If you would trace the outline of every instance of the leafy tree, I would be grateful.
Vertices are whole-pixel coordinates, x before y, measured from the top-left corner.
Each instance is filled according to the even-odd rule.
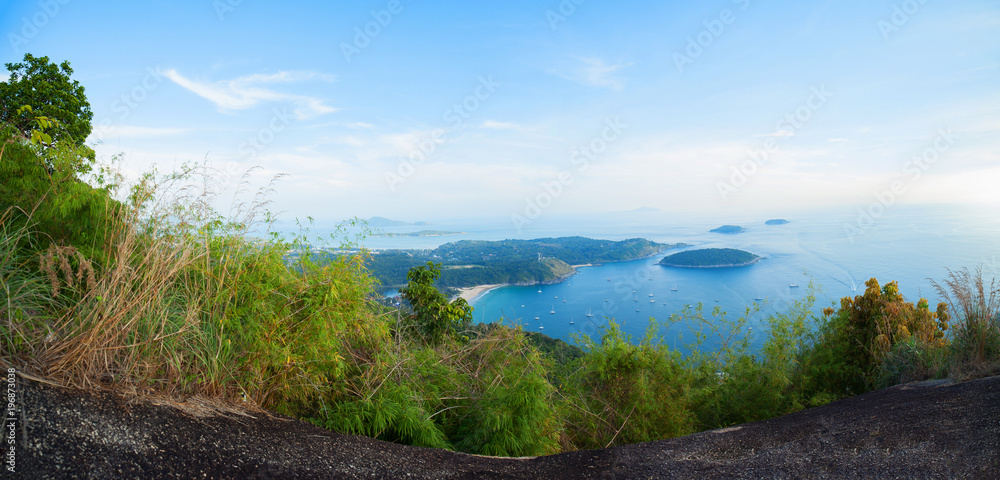
[[[402,297],[409,302],[413,312],[409,319],[411,326],[416,328],[421,337],[430,344],[437,344],[449,337],[457,337],[459,333],[472,323],[472,308],[465,299],[460,298],[451,302],[432,285],[440,275],[440,265],[429,261],[426,266],[412,267],[407,275],[408,283],[401,291]]]
[[[12,124],[26,137],[31,137],[40,117],[52,123],[51,128],[53,142],[64,141],[78,147],[82,146],[92,130],[91,122],[93,114],[83,88],[78,81],[69,79],[73,72],[67,60],[58,65],[50,62],[47,56],[37,57],[26,53],[22,62],[4,64],[10,73],[8,81],[0,83],[0,121]],[[21,108],[28,105],[29,109]]]

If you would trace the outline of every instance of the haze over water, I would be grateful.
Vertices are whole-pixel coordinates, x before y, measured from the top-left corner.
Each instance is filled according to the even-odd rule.
[[[569,341],[579,332],[599,338],[599,328],[613,317],[636,342],[646,331],[651,316],[662,322],[688,305],[704,304],[706,313],[718,306],[734,319],[761,297],[762,310],[750,318],[752,344],[758,348],[767,330],[760,324],[768,314],[786,310],[790,303],[805,296],[810,280],[821,287],[815,311],[834,304],[840,297],[863,293],[865,281],[874,276],[882,285],[895,279],[907,300],[929,299],[933,308],[939,300],[927,277],[941,281],[950,269],[983,265],[985,277],[1000,277],[1000,217],[991,209],[895,206],[870,222],[858,212],[841,209],[814,214],[783,217],[792,222],[784,225],[764,225],[765,220],[782,216],[720,219],[643,212],[560,218],[517,231],[509,221],[479,221],[416,227],[395,227],[385,231],[450,230],[468,232],[462,236],[370,238],[365,243],[368,248],[432,248],[444,243],[466,239],[538,238],[576,235],[617,240],[636,236],[664,243],[686,243],[698,248],[739,248],[767,257],[757,264],[741,268],[695,269],[661,267],[656,262],[676,249],[645,259],[580,268],[578,274],[559,284],[536,286],[509,286],[496,289],[472,301],[475,321],[517,323],[530,330]],[[688,325],[677,325],[662,333],[666,341],[680,348],[694,339]],[[708,232],[723,223],[738,224],[748,229],[743,234],[727,235]]]

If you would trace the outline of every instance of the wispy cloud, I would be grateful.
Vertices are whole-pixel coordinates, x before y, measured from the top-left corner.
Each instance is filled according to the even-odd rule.
[[[574,64],[561,69],[549,69],[551,73],[571,81],[590,86],[620,90],[624,87],[624,80],[616,75],[622,69],[632,65],[631,63],[607,64],[604,60],[594,57],[574,57]]]
[[[499,129],[516,130],[522,128],[517,123],[511,122],[503,122],[491,120],[485,120],[480,126],[481,128],[490,129]]]
[[[266,102],[288,102],[294,104],[293,113],[300,119],[308,118],[334,112],[336,108],[328,106],[320,99],[314,97],[285,93],[266,87],[271,85],[315,81],[332,82],[337,78],[332,75],[309,72],[280,72],[273,74],[253,74],[230,80],[209,83],[192,80],[182,75],[174,69],[165,71],[166,76],[176,84],[215,104],[219,111],[244,110]]]
[[[761,134],[755,136],[757,137],[789,137],[794,136],[794,131],[790,130],[778,130],[771,133],[765,134]]]

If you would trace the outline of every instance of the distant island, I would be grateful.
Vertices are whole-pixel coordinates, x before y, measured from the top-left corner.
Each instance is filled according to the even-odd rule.
[[[423,226],[430,224],[427,222],[416,222],[412,223],[403,221],[394,220],[383,217],[373,216],[365,221],[369,227],[379,228],[382,227],[409,226]]]
[[[735,225],[724,225],[709,231],[715,233],[730,234],[737,234],[742,233],[746,230],[743,227]]]
[[[702,249],[685,251],[670,255],[662,259],[659,264],[663,266],[693,268],[715,268],[748,266],[757,262],[763,257],[742,250],[725,248],[708,248]]]
[[[374,237],[428,237],[454,235],[463,235],[467,232],[458,232],[435,230],[421,230],[423,231],[404,233],[395,233],[391,232],[387,233],[379,233],[371,235]]]
[[[445,244],[430,250],[380,250],[372,252],[366,265],[383,286],[391,287],[405,285],[407,272],[411,267],[424,265],[429,261],[442,264],[442,274],[436,285],[447,288],[462,288],[484,285],[517,284],[521,285],[557,283],[576,273],[576,266],[633,260],[652,256],[667,249],[688,246],[684,244],[662,244],[639,238],[616,241],[578,237],[569,237],[495,241],[465,240]]]
[[[782,219],[770,219],[765,222],[766,225],[781,225],[785,224],[790,223],[788,220]]]

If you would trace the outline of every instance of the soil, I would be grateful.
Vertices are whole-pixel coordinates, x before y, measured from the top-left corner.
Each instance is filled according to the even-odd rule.
[[[218,412],[205,416],[147,400],[129,401],[113,393],[70,390],[18,378],[16,382],[18,417],[13,423],[16,436],[14,478],[179,478],[259,479],[282,478],[323,479],[334,478],[483,478],[578,479],[601,478],[1000,478],[1000,376],[959,383],[923,382],[889,388],[777,418],[673,439],[600,450],[581,451],[536,458],[492,458],[396,444],[329,432],[297,420],[263,412]],[[6,454],[10,420],[2,432]]]

